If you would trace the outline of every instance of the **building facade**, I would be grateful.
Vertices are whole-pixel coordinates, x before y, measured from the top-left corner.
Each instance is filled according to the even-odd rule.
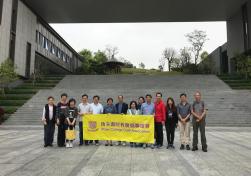
[[[0,63],[2,63],[5,59],[10,58],[15,65],[17,73],[21,76],[29,78],[28,77],[35,72],[38,72],[42,74],[67,74],[74,73],[77,68],[81,66],[83,59],[56,31],[27,5],[22,0],[0,0]]]
[[[250,37],[251,31],[251,1],[246,1],[246,2],[241,5],[243,6],[238,6],[235,11],[232,15],[232,16],[227,19],[227,43],[215,49],[210,55],[210,57],[214,60],[215,64],[215,69],[217,74],[228,74],[226,73],[234,74],[236,71],[236,65],[233,60],[233,59],[237,54],[248,53],[246,54],[251,54],[251,35]]]

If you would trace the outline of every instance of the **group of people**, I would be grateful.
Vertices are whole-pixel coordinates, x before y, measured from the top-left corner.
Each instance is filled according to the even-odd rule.
[[[139,97],[137,101],[132,101],[128,104],[124,102],[124,97],[121,95],[118,96],[118,101],[115,105],[112,98],[107,98],[107,103],[104,107],[100,102],[100,97],[97,95],[93,96],[93,102],[89,103],[87,94],[82,95],[82,102],[76,107],[76,100],[72,98],[68,100],[68,97],[66,93],[61,94],[61,100],[56,106],[54,103],[54,97],[48,97],[48,102],[43,109],[42,120],[44,124],[44,147],[53,146],[53,139],[56,125],[58,126],[57,143],[58,147],[62,147],[73,148],[73,140],[67,140],[65,136],[65,131],[74,129],[78,118],[79,118],[79,146],[94,144],[98,146],[100,144],[98,140],[93,141],[91,140],[84,140],[83,133],[83,125],[82,118],[87,114],[118,114],[141,115],[153,115],[154,119],[155,139],[155,143],[149,145],[145,143],[136,143],[130,142],[130,147],[141,147],[145,148],[149,146],[153,149],[156,148],[160,149],[163,145],[163,126],[165,127],[167,139],[167,149],[174,148],[175,129],[179,126],[180,136],[180,150],[190,150],[190,134],[191,122],[192,120],[193,132],[192,152],[198,150],[198,132],[200,128],[202,150],[207,153],[207,145],[205,131],[206,122],[205,122],[207,110],[204,101],[202,101],[200,92],[196,91],[194,94],[194,100],[193,104],[189,104],[185,93],[180,94],[180,102],[176,106],[173,98],[169,97],[165,104],[162,98],[162,93],[158,92],[156,94],[156,100],[152,102],[152,95],[148,94],[144,97]],[[117,141],[116,145],[120,145],[127,146],[126,142],[122,141]],[[105,146],[113,146],[113,141],[105,141]]]

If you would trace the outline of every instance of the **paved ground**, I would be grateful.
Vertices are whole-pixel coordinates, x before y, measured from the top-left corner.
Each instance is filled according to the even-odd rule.
[[[160,149],[148,149],[124,147],[106,147],[102,145],[98,147],[94,146],[82,147],[76,146],[72,149],[59,148],[55,146],[52,148],[43,148],[42,133],[42,127],[32,126],[29,128],[20,126],[16,127],[1,126],[0,129],[0,176],[51,176],[113,176],[169,176],[216,176],[220,175],[225,176],[251,176],[251,128],[217,127],[213,127],[207,128],[207,134],[209,149],[208,153],[203,153],[201,150],[197,152],[187,151],[180,151],[178,148],[178,140],[179,138],[177,130],[175,144],[176,150],[168,150],[164,148]]]

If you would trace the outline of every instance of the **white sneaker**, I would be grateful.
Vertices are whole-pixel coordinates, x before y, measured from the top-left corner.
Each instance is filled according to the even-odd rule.
[[[66,144],[66,148],[69,148],[70,147],[70,143],[67,142]]]
[[[125,146],[126,146],[126,142],[123,142],[122,145]]]
[[[70,146],[70,148],[73,148],[73,143],[71,141]]]

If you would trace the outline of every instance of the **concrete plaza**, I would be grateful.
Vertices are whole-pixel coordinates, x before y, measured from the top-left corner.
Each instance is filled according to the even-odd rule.
[[[173,176],[220,176],[251,176],[251,127],[245,127],[240,128],[234,127],[207,127],[207,135],[209,148],[207,154],[200,150],[196,152],[179,150],[179,139],[178,130],[176,130],[176,136],[175,143],[176,149],[172,150],[168,150],[165,148],[153,150],[149,148],[146,149],[117,146],[107,147],[103,145],[98,146],[85,146],[79,147],[77,139],[73,149],[58,148],[54,142],[54,148],[43,148],[43,128],[31,125],[29,128],[20,126],[1,126],[0,131],[0,176],[35,176],[39,175],[70,176],[132,176],[164,176],[168,175]]]

